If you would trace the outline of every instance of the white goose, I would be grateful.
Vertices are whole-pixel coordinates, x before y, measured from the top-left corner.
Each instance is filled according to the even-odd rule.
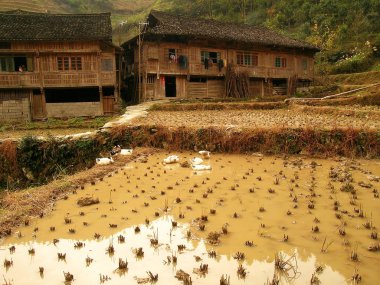
[[[108,157],[110,158],[96,158],[96,164],[101,165],[107,165],[113,163],[114,163],[114,161],[112,157]]]
[[[120,155],[127,155],[125,156],[129,155],[132,155],[133,151],[133,149],[121,149],[120,151]]]
[[[170,156],[164,159],[163,162],[165,164],[170,164],[174,163],[179,162],[179,157],[176,155],[170,155]]]
[[[192,165],[192,169],[196,171],[201,171],[210,170],[212,169],[210,165],[204,165],[200,164],[198,165]]]
[[[202,150],[198,152],[200,153],[199,154],[203,156],[203,158],[208,158],[206,159],[210,158],[211,151],[210,153],[210,151]]]
[[[202,159],[198,157],[195,157],[191,159],[191,164],[194,165],[198,165],[203,163],[203,159]]]

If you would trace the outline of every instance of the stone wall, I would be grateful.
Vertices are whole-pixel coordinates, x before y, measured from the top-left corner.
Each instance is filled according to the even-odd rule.
[[[16,121],[20,122],[29,121],[31,118],[30,104],[29,95],[29,90],[0,90],[0,122],[12,122]]]
[[[97,116],[102,116],[102,107],[100,102],[79,102],[75,103],[46,103],[47,116],[50,117],[62,118],[67,117],[90,116],[88,117]]]

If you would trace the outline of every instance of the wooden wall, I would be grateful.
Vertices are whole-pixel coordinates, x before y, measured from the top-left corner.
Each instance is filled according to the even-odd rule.
[[[87,42],[11,42],[11,50],[0,50],[0,56],[10,56],[15,55],[27,57],[34,67],[26,72],[19,73],[17,72],[0,72],[0,88],[21,87],[55,87],[110,86],[117,86],[117,78],[116,74],[117,68],[115,60],[116,54],[115,49],[98,41],[91,41]],[[59,70],[58,65],[58,57],[81,57],[81,66],[80,70],[73,70],[70,65],[69,70]],[[108,60],[107,64],[103,63]]]
[[[118,76],[120,67],[116,61],[117,55],[117,51],[115,47],[101,41],[88,41],[86,42],[76,41],[70,42],[11,42],[11,49],[0,49],[0,56],[11,57],[25,57],[27,61],[27,70],[20,72],[13,70],[12,71],[0,72],[0,90],[12,90],[12,98],[3,101],[2,105],[7,104],[13,104],[16,97],[14,94],[25,88],[32,88],[35,90],[42,90],[41,96],[32,96],[25,99],[34,111],[32,115],[33,118],[76,116],[88,116],[103,115],[102,100],[103,102],[102,90],[106,88],[113,88],[113,93],[110,98],[104,99],[105,106],[109,106],[112,102],[117,105],[119,94],[119,84]],[[81,88],[83,87],[98,87],[101,99],[101,102],[91,103],[74,103],[46,104],[43,90],[47,88]],[[57,60],[61,57],[69,58],[69,63],[68,68],[60,68]],[[41,109],[38,113],[33,109],[40,100]],[[5,108],[0,109],[0,116],[8,117],[4,112]],[[106,114],[112,113],[113,109],[107,107]],[[72,64],[72,60],[79,62],[79,64]],[[36,101],[34,97],[41,99]],[[29,119],[31,115],[29,111]]]
[[[224,59],[228,63],[237,64],[237,53],[244,52],[244,50],[223,48],[211,48],[194,45],[194,43],[187,44],[179,43],[156,43],[146,42],[141,51],[142,62],[141,71],[144,74],[171,74],[184,75],[225,76],[225,67],[221,71],[215,63],[206,70],[201,58],[201,51],[215,52],[220,53],[220,59]],[[313,73],[314,63],[313,57],[304,53],[294,51],[282,51],[254,49],[248,52],[254,53],[258,55],[258,66],[239,66],[240,69],[248,71],[251,77],[274,78],[287,78],[296,75],[301,79],[313,79]],[[168,53],[169,49],[177,49],[177,55],[185,55],[188,59],[188,68],[182,70],[179,64],[169,59]],[[275,57],[286,58],[286,67],[275,67]],[[135,48],[134,56],[135,54],[134,62],[138,63],[138,49]],[[303,60],[307,61],[307,66],[304,70]],[[138,73],[138,64],[136,64],[134,72]]]
[[[250,79],[250,96],[257,96],[272,95],[273,92],[271,79],[288,79],[296,76],[299,80],[312,80],[313,76],[314,60],[312,55],[292,50],[277,50],[258,48],[247,51],[237,48],[231,48],[226,45],[221,44],[216,48],[218,44],[214,43],[207,48],[207,42],[178,43],[156,42],[145,42],[141,49],[141,65],[139,66],[139,48],[134,46],[133,51],[134,58],[129,58],[130,65],[127,69],[136,76],[140,71],[143,79],[142,92],[142,101],[154,99],[166,98],[165,81],[166,76],[176,76],[176,98],[212,98],[224,96],[224,80],[226,72],[226,65],[222,69],[215,62],[206,68],[201,55],[203,51],[219,54],[219,59],[223,60],[228,64],[232,64],[240,71],[249,73]],[[237,64],[237,53],[248,53],[258,55],[258,65],[245,66]],[[186,68],[181,68],[179,62],[169,58],[169,49],[176,49],[177,60],[180,55],[187,57],[188,64]],[[276,67],[275,65],[276,57],[286,58],[286,66]],[[205,79],[197,82],[190,79],[194,77]]]

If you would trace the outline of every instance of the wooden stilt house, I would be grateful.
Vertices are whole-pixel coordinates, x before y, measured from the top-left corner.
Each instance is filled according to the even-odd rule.
[[[112,44],[112,27],[109,13],[95,14],[54,14],[34,13],[17,10],[8,12],[0,12],[0,121],[40,119],[51,117],[97,116],[113,114],[119,98],[119,66],[121,49]]]
[[[227,23],[211,20],[189,18],[158,11],[151,11],[147,19],[147,24],[140,27],[141,34],[123,44],[126,65],[125,69],[124,80],[136,101],[142,101],[165,98],[211,98],[227,96],[238,97],[264,96],[277,94],[290,95],[295,93],[297,86],[304,86],[313,80],[313,58],[318,49],[310,44],[289,38],[263,27],[257,27],[241,24]]]

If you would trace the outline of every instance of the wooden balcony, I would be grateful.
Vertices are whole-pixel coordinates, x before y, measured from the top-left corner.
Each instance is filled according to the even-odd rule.
[[[11,72],[9,73],[0,73],[0,88],[13,88],[18,87],[16,88],[29,87],[39,87],[40,85],[40,77],[38,73],[28,72],[24,72],[20,73],[16,72]]]
[[[225,76],[226,71],[226,67],[219,69],[218,64],[213,64],[206,69],[204,64],[198,63],[190,63],[187,69],[182,69],[180,68],[179,64],[175,63],[165,62],[164,63],[156,61],[149,61],[142,65],[142,73],[155,74],[159,73],[160,74],[187,75],[187,74],[201,76],[212,76],[216,77],[221,76]],[[298,78],[306,79],[310,79],[314,76],[312,71],[301,71],[290,68],[281,68],[261,66],[249,67],[241,66],[237,66],[238,70],[248,72],[250,77],[269,78],[288,78],[296,74],[298,75]]]
[[[0,73],[0,88],[20,88],[59,87],[77,87],[100,86],[98,85],[107,86],[113,86],[116,82],[116,77],[115,72],[103,72],[99,74],[96,72],[51,72],[43,74],[41,79],[40,73],[26,72],[11,72],[9,73]]]

